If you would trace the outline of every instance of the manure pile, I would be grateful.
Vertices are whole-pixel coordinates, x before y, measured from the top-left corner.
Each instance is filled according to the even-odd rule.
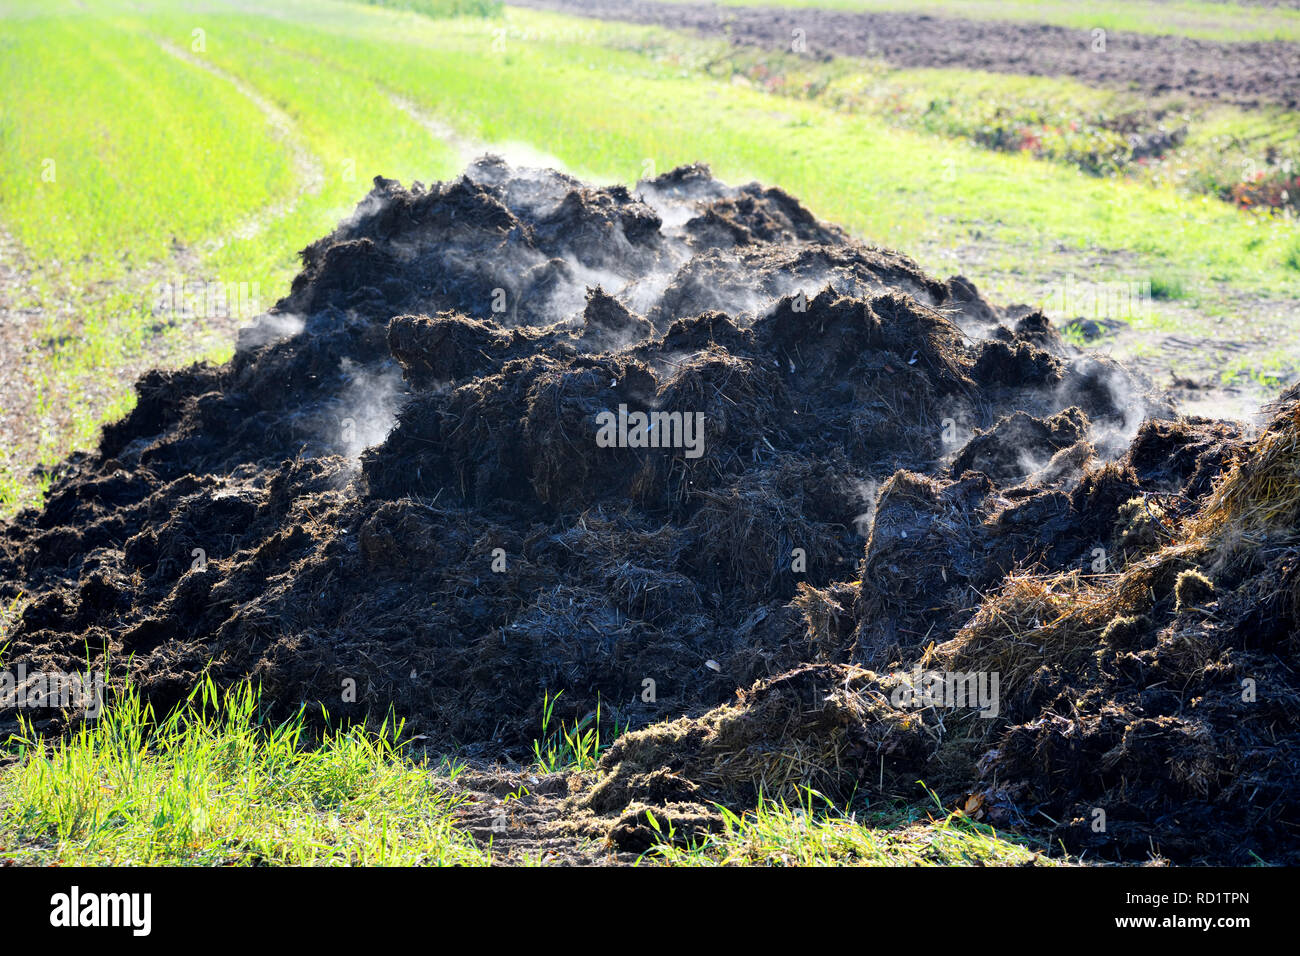
[[[67,461],[42,510],[21,513],[0,535],[0,600],[27,595],[2,664],[32,674],[109,666],[111,683],[130,679],[160,708],[182,701],[205,672],[222,684],[252,677],[282,714],[324,706],[334,718],[380,717],[391,707],[434,746],[489,760],[527,759],[546,695],[563,691],[554,719],[577,721],[601,703],[604,721],[633,727],[606,753],[596,785],[572,798],[574,820],[625,850],[649,845],[648,807],[685,837],[718,824],[714,801],[740,808],[811,785],[833,798],[922,799],[918,779],[980,820],[1034,831],[1110,859],[1297,860],[1297,642],[1300,584],[1300,397],[1285,395],[1261,435],[1229,422],[1182,418],[1141,379],[1107,358],[1071,349],[1042,313],[990,305],[966,278],[933,279],[908,258],[854,241],[778,189],[720,184],[704,166],[682,167],[636,187],[593,188],[556,171],[516,169],[487,156],[456,181],[427,187],[379,179],[351,217],[308,249],[289,294],[244,332],[229,363],[145,375],[132,414],[105,429],[97,452]],[[75,716],[50,707],[25,714],[58,733]],[[16,729],[19,710],[0,711],[0,734]]]

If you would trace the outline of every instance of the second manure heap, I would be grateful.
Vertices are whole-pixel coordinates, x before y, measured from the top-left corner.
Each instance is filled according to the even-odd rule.
[[[517,170],[488,157],[457,181],[424,188],[380,180],[347,222],[307,249],[290,294],[246,331],[229,363],[145,376],[134,412],[106,430],[97,453],[71,460],[43,510],[24,512],[0,537],[1,598],[24,591],[31,599],[10,638],[9,666],[77,668],[105,654],[160,707],[181,700],[205,670],[225,684],[252,676],[284,713],[317,702],[335,716],[382,715],[391,706],[432,742],[489,758],[522,757],[539,730],[543,694],[565,691],[554,719],[577,720],[602,701],[606,720],[634,726],[603,760],[601,782],[577,800],[590,828],[633,850],[649,843],[648,808],[691,829],[716,825],[712,800],[740,807],[811,784],[830,796],[918,797],[918,778],[983,819],[1053,831],[1072,845],[1140,859],[1152,846],[1179,858],[1294,855],[1296,544],[1285,528],[1298,496],[1288,464],[1239,493],[1251,442],[1235,424],[1182,419],[1118,364],[1068,348],[1045,317],[1027,308],[995,309],[962,277],[937,282],[904,257],[855,242],[777,189],[723,186],[702,167],[683,167],[637,187],[592,188],[555,171]],[[916,669],[999,674],[998,716],[939,705],[900,706],[894,689]],[[597,441],[602,415],[621,411],[703,415],[700,451],[632,437],[616,448]],[[1263,439],[1281,449],[1300,432],[1292,395]]]

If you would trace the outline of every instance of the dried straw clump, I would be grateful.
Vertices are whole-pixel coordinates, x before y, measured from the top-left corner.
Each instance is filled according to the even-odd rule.
[[[1045,575],[1018,573],[1008,575],[999,593],[986,599],[969,622],[949,641],[933,649],[922,663],[928,666],[931,660],[952,671],[998,672],[1004,692],[1013,694],[1043,667],[1073,671],[1093,654],[1107,625],[1119,613],[1126,611],[1119,600],[1114,576],[1086,576],[1077,571],[1063,574]]]
[[[690,781],[676,798],[705,799],[732,805],[750,805],[761,797],[794,800],[809,786],[833,799],[848,799],[857,787],[890,792],[912,788],[917,774],[937,749],[941,740],[924,712],[892,707],[887,688],[874,672],[846,665],[806,665],[778,677],[762,681],[738,695],[737,702],[716,708],[698,718],[683,718],[623,735],[601,761],[604,777],[591,793],[587,804],[598,812],[624,807],[633,799],[645,799],[646,788],[664,790],[664,780]]]
[[[1264,432],[1252,444],[1246,457],[1233,465],[1213,489],[1206,504],[1191,521],[1188,530],[1190,536],[1210,538],[1216,542],[1219,561],[1223,561],[1239,551],[1268,546],[1284,546],[1300,540],[1300,388],[1290,390],[1274,407],[1274,415]]]

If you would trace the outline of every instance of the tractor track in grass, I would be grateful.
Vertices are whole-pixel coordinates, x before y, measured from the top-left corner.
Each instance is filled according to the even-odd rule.
[[[449,790],[464,801],[457,811],[457,824],[485,849],[490,849],[495,865],[597,866],[634,864],[638,854],[622,852],[607,843],[592,820],[572,805],[575,796],[590,788],[591,780],[576,772],[545,773],[539,770],[511,769],[486,764],[465,769],[449,782]]]
[[[1103,50],[1096,50],[1093,31],[1024,22],[962,19],[910,13],[837,11],[808,8],[751,7],[649,0],[510,0],[518,6],[592,18],[689,30],[708,36],[725,36],[735,44],[790,51],[796,35],[805,40],[807,56],[870,56],[906,68],[956,68],[1013,74],[1069,77],[1088,84],[1137,90],[1153,95],[1175,93],[1250,107],[1272,104],[1300,109],[1300,44],[1279,41],[1230,43],[1119,31],[1106,32]]]
[[[567,171],[566,165],[560,159],[524,143],[488,143],[466,136],[415,102],[391,90],[384,90],[385,94],[393,105],[434,137],[458,152],[461,164],[466,165],[478,158],[487,155],[498,156],[512,163],[543,166]]]
[[[451,126],[423,110],[411,100],[391,91],[385,91],[385,95],[394,106],[431,135],[458,152],[462,164],[468,163],[472,157],[485,151],[486,147],[481,143],[471,138],[463,136]]]
[[[175,368],[226,343],[249,317],[233,308],[185,316],[155,312],[150,341],[141,348],[127,348],[111,368],[95,368],[93,374],[67,375],[49,373],[65,349],[76,348],[84,316],[106,307],[110,298],[125,291],[138,301],[156,301],[159,283],[177,281],[206,288],[217,282],[202,262],[230,242],[251,240],[276,221],[292,214],[304,197],[318,194],[324,186],[324,166],[301,141],[292,118],[243,80],[157,36],[159,49],[232,85],[265,116],[272,138],[289,151],[298,186],[290,195],[249,214],[231,230],[189,246],[174,244],[170,258],[152,263],[122,278],[71,288],[57,280],[44,289],[33,279],[42,270],[32,262],[17,238],[0,226],[0,407],[5,411],[0,426],[0,472],[16,476],[35,465],[53,445],[61,455],[66,443],[55,437],[75,431],[78,409],[96,418],[116,400],[123,382],[130,383],[152,368]],[[118,336],[117,315],[111,310],[102,333]],[[58,331],[43,336],[42,326]]]
[[[299,188],[291,195],[260,210],[250,216],[227,236],[213,242],[203,251],[214,252],[231,239],[247,240],[259,234],[272,222],[290,215],[305,196],[318,194],[324,186],[325,175],[322,163],[302,142],[296,131],[296,123],[291,116],[243,80],[209,61],[184,50],[162,38],[154,38],[163,51],[230,84],[262,113],[270,127],[272,137],[289,152]]]

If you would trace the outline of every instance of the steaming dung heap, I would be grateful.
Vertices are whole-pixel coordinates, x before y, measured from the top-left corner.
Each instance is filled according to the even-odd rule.
[[[43,510],[23,512],[0,536],[0,597],[29,596],[5,657],[7,667],[82,669],[106,655],[160,707],[182,700],[205,670],[221,684],[254,677],[285,713],[319,701],[335,716],[382,715],[391,706],[433,742],[487,758],[521,757],[538,730],[543,693],[565,691],[556,719],[580,717],[596,705],[635,728],[605,756],[602,781],[574,805],[620,847],[646,845],[645,808],[703,828],[716,821],[709,800],[743,806],[801,785],[915,799],[918,778],[987,820],[1053,830],[1072,846],[1140,860],[1153,845],[1176,858],[1296,857],[1296,654],[1300,403],[1290,394],[1267,433],[1252,442],[1234,424],[1180,418],[1123,367],[1068,347],[1041,313],[993,307],[961,276],[938,283],[907,258],[854,241],[777,189],[723,186],[703,166],[683,167],[637,187],[592,188],[555,171],[517,170],[485,157],[456,182],[407,189],[383,178],[338,230],[307,248],[290,294],[244,332],[229,363],[145,375],[134,412],[105,430],[98,452],[70,460]],[[998,714],[900,702],[895,691],[913,669],[999,674]],[[61,729],[69,717],[47,710],[37,727]],[[1099,806],[1110,821],[1104,834],[1088,826]]]

